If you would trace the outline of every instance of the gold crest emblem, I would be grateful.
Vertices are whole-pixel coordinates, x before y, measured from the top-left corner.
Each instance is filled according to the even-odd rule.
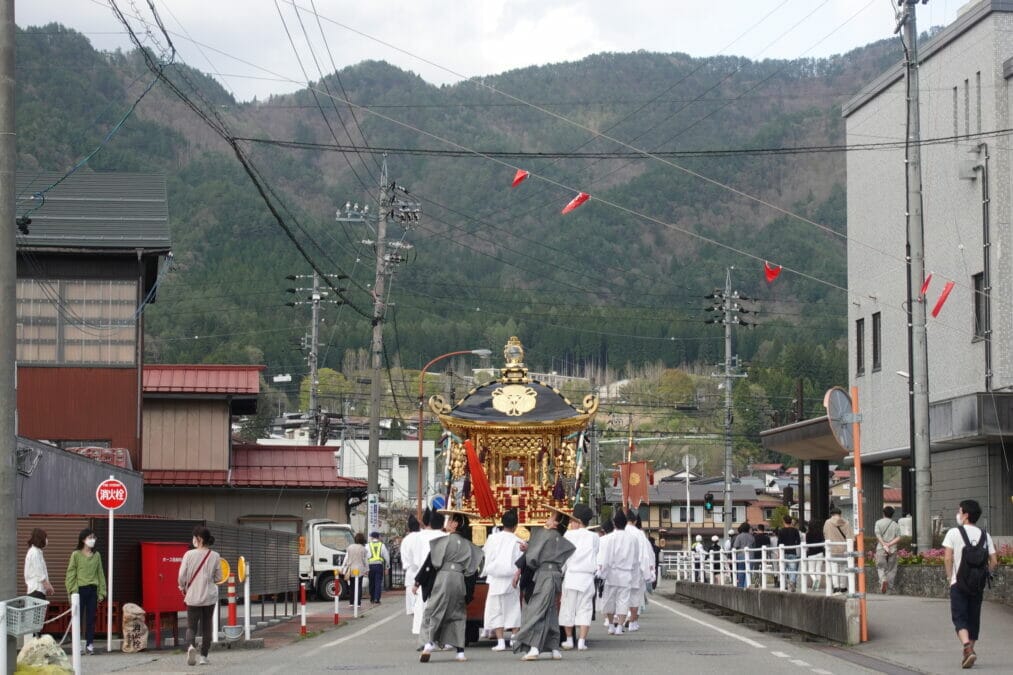
[[[520,416],[532,410],[536,407],[537,392],[531,387],[520,385],[505,385],[492,392],[492,406],[498,411],[508,416]]]
[[[640,475],[636,473],[632,473],[629,477],[629,485],[634,486],[639,485],[641,481]]]

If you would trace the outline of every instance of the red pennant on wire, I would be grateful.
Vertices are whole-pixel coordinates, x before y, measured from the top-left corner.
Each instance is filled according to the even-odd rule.
[[[516,187],[529,177],[529,172],[522,169],[518,169],[515,174],[514,178],[512,182],[511,187]]]
[[[566,214],[574,210],[587,201],[590,197],[589,193],[581,192],[575,197],[562,209],[561,214]]]
[[[772,265],[768,262],[764,260],[764,272],[767,283],[772,283],[780,274],[782,270],[782,266],[778,265]]]
[[[932,279],[932,273],[930,272],[925,279],[921,288],[918,300],[923,301]]]
[[[932,311],[932,317],[936,318],[940,312],[943,306],[955,285],[955,281],[948,281],[945,285],[943,290]]]

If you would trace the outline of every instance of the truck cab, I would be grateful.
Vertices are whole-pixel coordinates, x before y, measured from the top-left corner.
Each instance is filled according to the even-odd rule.
[[[300,539],[300,548],[299,571],[300,580],[306,583],[308,589],[315,590],[318,597],[325,600],[332,600],[338,590],[334,571],[342,566],[347,548],[353,543],[354,531],[351,526],[327,519],[312,519],[305,522],[303,535]]]

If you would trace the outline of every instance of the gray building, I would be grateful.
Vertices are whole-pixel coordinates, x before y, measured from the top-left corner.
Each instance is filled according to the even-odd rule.
[[[998,535],[1013,535],[1013,460],[1013,231],[1010,227],[1013,194],[1008,135],[995,132],[1012,128],[1010,79],[1013,75],[1013,1],[982,0],[967,4],[953,23],[920,45],[920,89],[926,271],[933,274],[927,293],[932,497],[930,514],[943,528],[950,525],[959,499],[976,498],[984,507],[984,526]],[[868,466],[866,495],[881,488],[883,464],[911,465],[908,374],[905,153],[906,123],[904,64],[896,64],[845,105],[847,153],[849,316],[849,380],[858,389],[863,416],[862,433],[863,465]],[[930,314],[947,282],[954,282],[952,293],[935,319]],[[905,511],[913,504],[910,473],[905,471]],[[894,142],[871,150],[854,146]]]

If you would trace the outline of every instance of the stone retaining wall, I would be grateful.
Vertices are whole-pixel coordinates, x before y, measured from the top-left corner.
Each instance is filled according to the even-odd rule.
[[[944,598],[949,597],[948,585],[946,581],[944,567],[940,565],[900,565],[898,569],[894,588],[889,592],[898,594],[919,597]],[[1013,566],[1001,565],[994,574],[991,588],[986,590],[985,599],[1013,606]],[[867,590],[871,593],[878,593],[879,587],[875,567],[867,568],[868,574]]]

